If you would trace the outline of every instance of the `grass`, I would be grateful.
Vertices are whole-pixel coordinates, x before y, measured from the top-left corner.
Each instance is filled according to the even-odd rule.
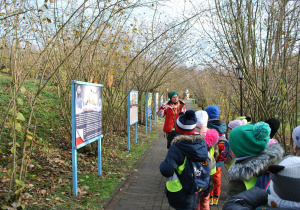
[[[65,202],[55,202],[56,208],[71,209],[100,209],[104,207],[104,203],[114,193],[116,189],[131,173],[133,167],[144,154],[152,143],[154,138],[157,138],[159,134],[159,130],[153,131],[147,136],[143,136],[143,133],[138,134],[142,136],[143,141],[136,144],[131,139],[131,150],[127,152],[127,148],[120,146],[121,149],[117,151],[113,148],[108,147],[104,149],[103,162],[103,173],[101,176],[97,175],[97,158],[93,157],[87,157],[81,154],[78,162],[79,166],[82,160],[86,162],[82,167],[78,176],[79,197],[73,196],[71,179],[68,180],[69,184],[65,185],[65,187],[60,187],[50,200],[63,201]],[[87,168],[92,168],[93,172],[87,171]],[[67,176],[61,176],[64,180]],[[158,129],[162,127],[157,126]],[[144,127],[141,131],[144,131]],[[42,207],[48,207],[43,205]],[[36,205],[31,207],[37,207]]]
[[[62,119],[55,87],[49,85],[41,94],[38,99],[36,106],[35,113],[39,123],[36,132],[38,137],[35,141],[32,155],[29,157],[30,161],[24,190],[21,194],[21,204],[25,205],[25,209],[101,209],[120,184],[131,174],[133,166],[137,163],[161,132],[163,120],[159,120],[159,122],[156,126],[152,126],[152,131],[145,135],[145,127],[138,124],[138,144],[134,143],[134,126],[130,126],[132,130],[131,134],[130,151],[127,151],[127,136],[111,133],[104,136],[102,148],[102,175],[98,175],[98,158],[95,156],[94,143],[84,147],[79,150],[77,159],[78,163],[78,196],[73,195],[72,176],[72,162],[71,141],[66,122]],[[10,151],[11,145],[10,128],[6,127],[1,135],[0,148],[0,181],[0,207],[4,205],[4,201],[7,191],[9,180],[8,172],[11,167],[11,162],[8,158],[12,156]],[[10,97],[9,94],[11,81],[9,77],[0,75],[0,102],[0,122],[1,124]],[[27,81],[24,86],[26,90],[18,96],[24,101],[24,104],[17,107],[27,120],[29,113],[29,93],[36,88],[35,84],[31,81]],[[17,140],[21,143],[23,139],[24,134],[20,133]],[[85,149],[93,148],[90,152],[86,153]],[[19,150],[21,153],[21,146]]]

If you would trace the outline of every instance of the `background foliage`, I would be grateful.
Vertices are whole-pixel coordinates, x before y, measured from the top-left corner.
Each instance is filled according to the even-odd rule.
[[[285,147],[288,154],[292,145],[291,132],[299,123],[299,1],[217,1],[175,1],[156,1],[138,0],[120,1],[76,0],[60,1],[56,0],[32,1],[27,0],[15,1],[1,0],[0,5],[0,82],[1,93],[0,97],[1,115],[0,123],[1,185],[1,205],[23,206],[39,198],[64,200],[56,195],[57,184],[64,183],[60,177],[55,177],[55,181],[44,182],[46,187],[39,186],[34,193],[32,186],[33,181],[38,182],[60,167],[70,168],[70,164],[60,153],[69,154],[71,134],[70,93],[71,80],[76,80],[103,84],[103,144],[108,153],[120,157],[120,162],[125,161],[113,148],[124,150],[126,133],[126,110],[127,90],[139,90],[139,126],[143,126],[145,112],[144,101],[146,92],[165,94],[172,89],[178,92],[182,98],[187,88],[201,110],[214,103],[221,107],[221,117],[229,122],[240,114],[240,84],[234,70],[238,66],[243,72],[243,114],[252,117],[253,123],[273,117],[280,119],[281,128],[276,137]],[[82,150],[83,159],[95,152],[92,144]],[[49,191],[55,191],[50,197]],[[113,175],[112,169],[106,168]]]

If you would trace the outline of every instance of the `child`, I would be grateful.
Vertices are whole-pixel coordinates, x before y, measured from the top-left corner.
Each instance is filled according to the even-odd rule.
[[[299,126],[295,128],[292,134],[292,138],[293,138],[295,144],[294,145],[294,151],[293,151],[295,156],[300,156],[300,126]]]
[[[252,120],[253,119],[249,116],[240,116],[235,119],[237,120],[247,120],[247,124],[250,124]]]
[[[284,151],[280,144],[272,144],[267,148],[267,144],[270,138],[270,134],[271,130],[268,124],[264,122],[259,122],[255,124],[250,124],[239,126],[235,128],[230,132],[229,139],[229,146],[233,153],[236,157],[236,162],[228,169],[229,175],[228,196],[229,197],[233,196],[248,189],[250,189],[256,185],[256,181],[263,175],[266,173],[268,166],[276,163],[284,156]]]
[[[217,144],[218,142],[219,136],[218,132],[214,129],[209,129],[208,131],[207,127],[208,115],[206,111],[200,110],[195,113],[197,118],[197,121],[195,134],[200,134],[205,135],[205,141],[208,148],[209,155],[211,162],[211,168],[210,179],[209,184],[207,189],[202,192],[198,198],[196,210],[207,210],[211,209],[209,207],[210,193],[213,188],[213,179],[214,175],[216,172],[216,163],[215,158],[217,158],[219,153],[218,152],[218,148]]]
[[[236,120],[230,121],[228,125],[229,131],[229,132],[233,129],[239,126],[248,124],[248,121],[245,119],[241,120]],[[230,150],[227,158],[224,162],[228,169],[231,165],[235,162],[233,152],[232,154],[232,150]]]
[[[268,146],[272,145],[270,144],[275,144],[279,142],[275,139],[274,138],[274,137],[280,126],[280,121],[278,119],[274,118],[271,118],[267,120],[264,122],[268,123],[271,129],[270,135],[270,139],[268,143]]]
[[[228,128],[232,130],[233,129],[238,126],[242,125],[246,125],[248,123],[246,119],[242,119],[244,120],[234,120],[229,122],[228,127]]]
[[[238,194],[232,197],[227,201],[223,207],[223,210],[240,209],[246,210],[259,209],[273,209],[300,209],[300,172],[299,174],[300,166],[300,157],[292,156],[289,155],[283,158],[278,164],[269,166],[268,170],[272,173],[271,177],[270,188],[270,195],[266,191],[256,187]]]
[[[227,139],[225,138],[225,134],[227,130],[227,126],[224,120],[218,120],[220,112],[220,111],[219,107],[215,105],[210,105],[212,106],[208,106],[205,110],[208,114],[209,118],[207,125],[208,129],[215,129],[218,131],[219,135],[218,147],[219,153],[218,157],[216,159],[216,172],[214,175],[214,185],[213,189],[210,194],[210,205],[218,205],[219,198],[221,191],[221,176],[222,172],[221,169],[228,155],[229,149],[229,145]]]
[[[192,135],[194,134],[197,121],[194,111],[188,109],[184,114],[180,115],[176,121],[175,128],[178,134],[173,140],[166,156],[165,160],[161,162],[160,167],[160,171],[163,176],[168,177],[168,180],[166,184],[166,195],[168,199],[170,206],[176,209],[193,209],[196,207],[199,194],[197,193],[192,195],[186,192],[182,186],[187,183],[181,183],[177,175],[181,169],[184,170],[186,157],[193,161],[198,162],[206,161],[206,165],[209,164],[207,160],[209,160],[208,157],[207,147],[203,135]],[[200,174],[207,174],[207,179],[210,173],[209,166],[207,171],[201,169]],[[205,189],[208,184],[208,178],[207,183]]]
[[[204,134],[206,133],[208,129],[207,128],[208,116],[207,112],[202,110],[199,110],[195,112],[196,118],[197,118],[197,122],[195,130],[196,135],[197,134]]]

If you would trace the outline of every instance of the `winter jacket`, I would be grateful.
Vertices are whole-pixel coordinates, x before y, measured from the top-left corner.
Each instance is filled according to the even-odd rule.
[[[211,170],[211,174],[209,175],[214,175],[216,172],[216,159],[219,155],[218,145],[217,143],[213,145],[208,147],[208,150],[210,158]],[[204,135],[205,137],[207,130],[207,128],[202,129],[202,132],[200,131],[201,129],[197,127],[196,126],[196,130],[194,134]],[[169,135],[173,133],[173,131],[169,134]]]
[[[231,197],[224,205],[222,208],[224,210],[236,210],[234,209],[241,210],[254,210],[252,209],[259,210],[284,210],[299,209],[296,207],[291,208],[288,204],[286,207],[277,207],[275,208],[268,206],[268,200],[270,196],[266,191],[261,189],[257,187],[254,187],[249,190],[245,191],[244,191],[236,195]]]
[[[196,161],[200,162],[208,159],[208,150],[203,135],[178,135],[173,140],[166,156],[165,160],[161,162],[160,167],[160,171],[162,175],[169,178],[172,177],[175,171],[179,166],[183,165],[185,157],[189,157],[192,161]],[[167,197],[170,205],[171,206],[176,209],[193,209],[196,207],[199,194],[191,195],[186,193],[181,187],[175,192],[171,192],[167,187],[166,192]],[[168,180],[166,185],[168,187],[168,182],[172,182]]]
[[[211,129],[215,129],[217,130],[219,134],[225,134],[227,130],[227,126],[225,122],[226,121],[220,120],[208,120],[207,127],[207,128]]]
[[[257,187],[254,187],[249,190],[245,191],[233,196],[226,202],[222,208],[224,210],[252,210],[260,206],[266,205],[268,201],[268,193],[264,190],[261,189]]]
[[[175,129],[175,123],[178,117],[180,112],[185,112],[186,110],[184,105],[186,104],[183,101],[179,100],[177,105],[176,108],[172,108],[171,103],[171,101],[168,101],[165,108],[160,107],[157,113],[158,117],[162,117],[166,116],[164,125],[163,130],[165,132],[171,132],[174,127]]]
[[[227,197],[229,198],[250,188],[254,187],[256,181],[255,178],[264,173],[267,169],[269,165],[275,164],[282,158],[284,154],[284,150],[280,144],[272,144],[263,151],[257,155],[242,159],[243,158],[236,159],[236,162],[228,169],[229,175],[229,181]],[[249,184],[248,185],[247,189],[245,184]]]

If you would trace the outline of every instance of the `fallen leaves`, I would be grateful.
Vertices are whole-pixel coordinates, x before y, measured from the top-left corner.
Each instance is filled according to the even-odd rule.
[[[18,201],[11,204],[12,207],[17,209],[17,208],[21,207],[21,203]]]
[[[135,156],[134,152],[128,153],[126,141],[122,138],[114,134],[111,140],[107,140],[103,142],[102,159],[102,175],[98,176],[98,160],[97,156],[89,154],[85,154],[78,152],[77,160],[78,166],[78,196],[74,195],[72,187],[72,152],[70,152],[71,144],[66,141],[64,148],[60,147],[61,143],[56,138],[48,137],[53,146],[41,144],[38,144],[38,148],[34,151],[28,164],[29,173],[25,185],[25,189],[21,194],[21,207],[24,203],[28,209],[50,209],[54,207],[63,208],[67,206],[75,206],[82,205],[82,201],[96,199],[102,202],[103,196],[107,198],[107,193],[119,183],[127,177],[130,171],[130,167],[126,164],[134,162]],[[5,176],[0,179],[3,180],[6,186],[10,180]],[[0,182],[0,196],[1,194],[1,184]],[[134,151],[134,144],[131,151]],[[134,169],[135,172],[139,170]]]
[[[31,194],[26,192],[26,193],[23,194],[23,198],[26,199],[32,199],[33,197]]]
[[[45,190],[41,190],[40,192],[43,196],[47,195],[47,191]]]
[[[59,197],[56,197],[55,199],[56,201],[65,202],[64,200]]]
[[[78,194],[82,196],[85,195],[89,194],[88,193],[87,190],[90,188],[88,186],[84,186],[80,188],[78,188]]]

